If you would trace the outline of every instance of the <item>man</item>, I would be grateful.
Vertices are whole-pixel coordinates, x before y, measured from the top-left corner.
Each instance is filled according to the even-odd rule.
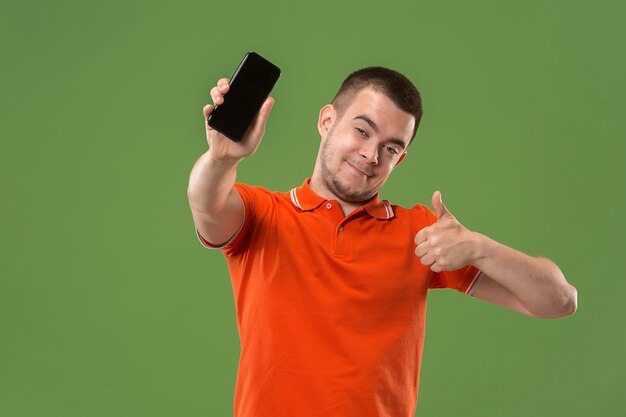
[[[237,144],[210,128],[205,122],[214,107],[208,104],[203,110],[209,150],[198,159],[191,172],[188,195],[198,238],[207,248],[220,248],[227,260],[233,288],[241,346],[234,407],[235,417],[413,416],[417,400],[424,331],[427,291],[434,288],[450,288],[535,318],[557,318],[574,313],[578,295],[555,264],[547,259],[528,256],[462,226],[444,205],[439,191],[432,195],[433,212],[422,204],[405,209],[378,198],[378,192],[396,166],[405,158],[422,116],[421,96],[412,83],[398,72],[378,66],[356,71],[345,80],[331,104],[322,107],[319,116],[320,147],[312,177],[288,192],[271,192],[261,187],[235,183],[237,163],[254,153],[260,143],[274,99],[268,96],[245,139]],[[221,104],[228,91],[228,79],[220,79],[210,93],[215,104]]]

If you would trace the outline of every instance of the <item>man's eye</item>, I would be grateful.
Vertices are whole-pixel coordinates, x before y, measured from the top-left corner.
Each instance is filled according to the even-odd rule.
[[[367,134],[364,130],[357,127],[355,128],[361,135],[366,136],[367,136]]]
[[[394,148],[388,145],[385,145],[385,149],[389,151],[390,152],[395,155],[395,154],[399,153]]]

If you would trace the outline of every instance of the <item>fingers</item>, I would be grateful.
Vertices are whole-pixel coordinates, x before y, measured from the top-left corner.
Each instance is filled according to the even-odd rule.
[[[433,251],[430,244],[427,242],[428,240],[429,227],[425,227],[418,232],[415,237],[414,240],[416,247],[414,252],[417,257],[420,258],[420,262],[425,266],[430,266],[436,262],[436,255],[440,254],[441,251],[436,249]]]
[[[429,231],[429,226],[422,228],[416,235],[414,239],[414,244],[418,245],[426,241],[428,237],[427,235]]]
[[[436,262],[436,258],[434,255],[430,254],[426,254],[426,255],[421,257],[420,260],[421,263],[425,266],[430,266]]]
[[[210,104],[208,104],[203,107],[203,112],[205,120],[207,119],[209,115],[212,111],[214,107],[214,106]]]
[[[428,251],[427,244],[421,244],[416,247],[414,252],[416,256],[421,258],[422,257],[426,254],[428,253]]]
[[[218,86],[227,87],[228,89],[230,80],[227,78],[220,78],[217,83]]]
[[[438,262],[436,262],[429,266],[432,271],[437,273],[442,272],[446,270],[445,267]]]
[[[422,265],[430,267],[431,270],[435,272],[441,272],[447,270],[452,270],[445,259],[447,257],[441,247],[430,245],[427,241],[418,245],[415,249],[415,255],[419,258]]]
[[[441,272],[447,270],[444,259],[441,255],[437,256],[436,253],[427,252],[427,253],[418,256],[422,265],[427,266],[434,272]],[[417,250],[416,253],[417,255]]]
[[[213,101],[215,105],[218,105],[223,103],[224,99],[223,94],[218,87],[214,87],[210,90],[210,94]]]
[[[211,89],[210,92],[213,102],[217,105],[222,104],[224,100],[223,95],[229,91],[229,80],[226,78],[221,78],[218,82],[216,86]]]
[[[223,95],[229,91],[229,78],[220,78],[217,83],[217,85],[210,90],[211,97],[215,105],[223,103],[224,100]],[[208,104],[203,107],[203,114],[206,121],[209,115],[213,110],[215,106]]]

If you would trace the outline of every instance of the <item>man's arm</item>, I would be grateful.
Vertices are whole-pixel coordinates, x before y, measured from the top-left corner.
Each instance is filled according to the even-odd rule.
[[[216,246],[220,246],[228,241],[239,229],[244,219],[244,207],[240,195],[234,187],[236,176],[236,169],[238,161],[213,159],[210,151],[206,151],[196,162],[191,172],[188,189],[188,197],[195,226],[202,237]]]
[[[214,105],[206,105],[203,110],[205,128],[209,149],[196,162],[190,175],[187,193],[195,225],[200,235],[213,244],[217,246],[227,242],[240,228],[244,220],[244,207],[242,199],[234,186],[236,179],[236,168],[241,161],[255,152],[259,145],[264,133],[267,119],[274,102],[273,97],[268,97],[262,107],[245,137],[239,142],[234,142],[212,128],[208,125],[207,118],[213,109]],[[228,78],[221,78],[216,87],[211,88],[211,96],[215,104],[221,104],[229,88]]]
[[[438,217],[437,222],[420,230],[415,237],[416,255],[421,258],[421,263],[429,267],[435,272],[455,270],[470,264],[481,270],[481,274],[474,284],[469,294],[477,298],[518,311],[531,317],[542,318],[556,318],[575,313],[577,306],[577,290],[568,283],[558,266],[548,259],[530,256],[499,243],[479,233],[468,230],[448,211],[441,199],[441,195],[438,191],[433,194],[432,203]]]
[[[474,246],[477,250],[472,264],[481,270],[481,274],[470,291],[471,296],[521,312],[531,317],[540,318],[556,318],[573,314],[577,308],[577,291],[575,287],[569,284],[558,266],[550,260],[542,257],[532,257],[493,240],[477,232],[473,232],[474,236]]]
[[[467,293],[468,295],[518,312],[530,317],[540,318],[528,310],[522,302],[510,291],[505,287],[481,271],[474,284]],[[481,288],[478,294],[475,293],[477,287]]]

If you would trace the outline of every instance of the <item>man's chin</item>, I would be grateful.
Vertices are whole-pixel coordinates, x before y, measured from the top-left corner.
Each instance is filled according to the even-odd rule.
[[[358,189],[354,187],[345,186],[344,184],[334,183],[334,193],[337,197],[346,202],[351,203],[361,203],[365,202],[369,200],[376,194],[377,190],[368,190]]]

